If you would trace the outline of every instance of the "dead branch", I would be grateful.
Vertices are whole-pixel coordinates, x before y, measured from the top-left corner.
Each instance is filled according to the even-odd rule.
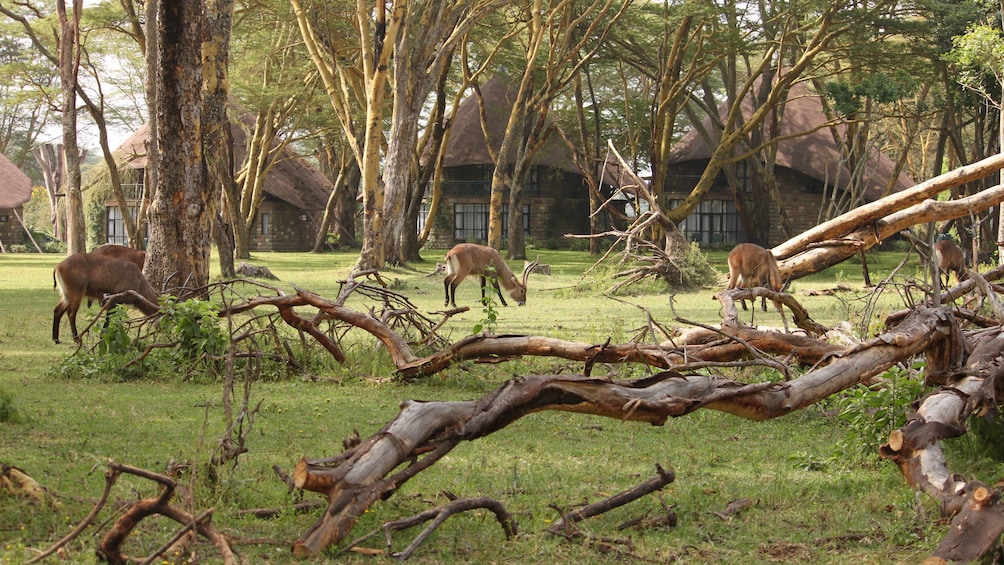
[[[735,306],[735,301],[751,300],[757,297],[764,297],[771,300],[776,304],[783,304],[791,310],[796,325],[807,332],[810,336],[817,337],[827,334],[828,328],[812,320],[808,313],[792,295],[784,292],[777,292],[765,287],[756,287],[745,289],[738,288],[719,292],[716,297],[723,305],[723,326],[741,326],[738,311]]]
[[[632,488],[595,503],[584,506],[568,513],[562,512],[560,517],[547,531],[552,534],[557,533],[572,524],[622,506],[660,489],[675,480],[675,472],[671,469],[667,470],[656,464],[657,476]]]
[[[1004,167],[1004,155],[996,154],[981,161],[955,169],[910,188],[874,202],[862,205],[849,212],[806,231],[774,248],[773,251],[778,258],[785,259],[801,252],[814,244],[841,236],[886,215],[888,210],[900,209],[918,204],[926,199],[933,198],[946,189],[990,175]]]
[[[757,503],[747,497],[729,502],[723,510],[719,511],[713,512],[715,516],[723,520],[727,520],[736,514],[750,508]]]
[[[261,278],[269,280],[279,280],[267,267],[255,265],[241,261],[237,267],[236,272],[244,276],[254,278]]]
[[[400,485],[437,462],[462,441],[470,441],[497,431],[530,413],[545,410],[558,410],[660,425],[670,417],[679,417],[705,407],[756,421],[786,415],[854,385],[920,353],[943,346],[955,334],[952,315],[944,309],[917,308],[916,312],[888,331],[846,352],[829,364],[788,382],[739,383],[718,376],[688,375],[667,371],[636,381],[613,381],[573,375],[530,376],[512,379],[492,393],[476,401],[440,402],[405,401],[397,417],[330,465],[318,460],[303,459],[297,464],[293,476],[296,487],[324,494],[329,503],[317,522],[293,545],[294,554],[300,557],[313,556],[344,539],[357,520],[373,502],[391,495]]]
[[[438,373],[458,362],[473,359],[485,360],[514,358],[525,355],[557,357],[587,363],[640,363],[655,367],[666,368],[694,361],[719,361],[735,359],[739,348],[734,344],[718,342],[678,348],[667,345],[636,343],[602,345],[533,336],[493,336],[482,334],[468,337],[425,357],[418,357],[407,342],[383,322],[367,313],[361,313],[339,305],[309,291],[298,289],[296,295],[264,296],[255,297],[242,304],[227,307],[223,313],[232,315],[264,306],[274,306],[287,323],[314,336],[331,352],[341,353],[341,349],[318,325],[318,320],[337,319],[368,332],[382,342],[396,367],[399,379],[408,380]],[[807,364],[814,364],[843,350],[843,348],[800,336],[761,332],[747,328],[723,328],[723,332],[746,339],[762,351],[793,355],[795,360]],[[294,309],[300,306],[314,306],[319,312],[309,319],[302,316]],[[802,318],[795,316],[806,327],[817,329]],[[792,297],[793,312],[801,310]]]
[[[913,206],[904,209],[886,208],[890,213],[884,217],[869,222],[855,224],[855,228],[839,237],[844,243],[828,240],[812,247],[806,246],[788,249],[792,244],[790,240],[774,250],[776,254],[785,258],[778,262],[783,278],[796,279],[822,270],[874,246],[888,238],[911,226],[932,221],[941,221],[966,216],[992,207],[1004,200],[1004,186],[999,185],[984,190],[972,196],[948,201],[925,200]]]
[[[99,559],[117,565],[125,565],[130,560],[121,554],[121,546],[132,531],[144,518],[158,514],[174,520],[180,524],[191,527],[201,535],[211,541],[226,565],[236,565],[244,563],[234,550],[228,538],[213,528],[208,520],[201,520],[167,502],[172,498],[175,487],[174,481],[163,475],[137,468],[112,462],[106,475],[106,491],[121,473],[128,473],[160,483],[163,488],[157,497],[136,501],[123,513],[99,543],[97,551]],[[207,516],[211,515],[211,510],[203,514]]]
[[[395,553],[390,551],[391,556],[404,560],[408,559],[417,548],[443,523],[450,517],[461,512],[482,508],[489,510],[493,513],[503,530],[506,539],[510,539],[517,534],[517,525],[514,518],[499,501],[486,497],[478,497],[453,500],[445,504],[413,516],[387,522],[382,525],[381,529],[384,533],[388,550],[391,546],[391,532],[407,529],[428,521],[432,521],[403,551]],[[353,546],[359,542],[354,542],[349,546]]]
[[[962,369],[955,373],[942,388],[928,395],[904,427],[891,433],[888,442],[879,450],[882,456],[896,462],[910,485],[929,494],[939,501],[943,517],[956,515],[949,534],[933,555],[955,561],[972,561],[989,548],[988,539],[994,544],[1004,530],[1004,508],[999,501],[1000,493],[977,481],[970,481],[949,471],[941,447],[941,440],[960,436],[965,433],[965,421],[976,411],[996,408],[997,399],[994,387],[1004,375],[1004,368],[999,360],[1004,349],[1004,336],[998,328],[997,333],[979,340]]]

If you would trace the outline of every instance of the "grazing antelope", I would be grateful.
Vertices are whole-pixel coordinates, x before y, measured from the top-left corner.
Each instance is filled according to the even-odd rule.
[[[539,262],[535,261],[525,266],[521,282],[500,255],[499,251],[491,247],[468,243],[461,243],[449,250],[445,256],[446,272],[444,287],[446,296],[445,305],[455,307],[455,292],[458,285],[469,275],[480,275],[482,300],[485,298],[486,280],[489,275],[493,277],[492,283],[503,306],[507,306],[501,290],[500,285],[521,306],[525,304],[527,287],[527,276]]]
[[[731,250],[728,256],[728,262],[730,274],[728,289],[743,288],[751,288],[759,286],[766,286],[776,292],[780,292],[784,285],[776,260],[771,251],[755,244],[749,243],[740,243]],[[788,327],[781,303],[777,301],[773,301],[783,321],[786,331]],[[762,296],[762,310],[766,312],[766,298]],[[741,306],[746,310],[745,300],[741,300]]]
[[[133,291],[143,299],[129,294],[116,298],[112,306],[123,303],[134,305],[146,314],[151,315],[157,312],[158,293],[147,280],[138,266],[131,261],[89,253],[76,253],[66,258],[54,268],[54,285],[58,287],[60,292],[60,299],[54,310],[52,338],[55,343],[59,343],[59,327],[63,313],[67,315],[75,343],[79,344],[80,340],[76,326],[76,316],[84,297],[95,299],[104,304],[106,295],[115,295],[129,291]]]
[[[94,249],[91,254],[121,259],[130,261],[134,263],[142,270],[145,265],[146,251],[132,248],[127,246],[112,244],[105,244]],[[92,305],[92,299],[88,298],[87,304],[88,308]]]
[[[127,246],[112,244],[107,244],[98,247],[91,252],[92,255],[98,255],[127,260],[133,262],[142,270],[145,265],[146,251],[132,248]]]
[[[963,252],[959,246],[949,239],[942,239],[935,242],[935,255],[939,269],[939,276],[944,273],[945,279],[945,286],[947,287],[950,277],[950,273],[955,272],[957,283],[960,282],[968,276],[967,266],[966,266]]]

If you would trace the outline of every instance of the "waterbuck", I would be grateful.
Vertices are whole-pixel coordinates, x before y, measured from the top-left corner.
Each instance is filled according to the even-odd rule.
[[[461,243],[449,250],[445,256],[446,274],[444,286],[446,296],[445,305],[455,307],[455,292],[458,285],[469,275],[480,275],[482,300],[485,296],[487,277],[491,276],[493,285],[503,306],[508,306],[500,288],[505,289],[512,299],[522,306],[526,303],[527,281],[528,275],[539,262],[535,261],[525,266],[521,281],[517,277],[500,255],[499,251],[491,247],[470,243]]]
[[[76,325],[76,315],[84,298],[95,299],[104,306],[107,295],[116,295],[109,307],[119,304],[132,304],[148,315],[154,314],[157,310],[158,293],[147,280],[138,266],[131,261],[90,253],[76,253],[61,261],[54,269],[54,286],[58,287],[61,297],[54,310],[52,338],[55,343],[59,343],[59,328],[62,315],[66,314],[69,321],[74,341],[79,344],[80,340]]]
[[[949,281],[950,273],[955,273],[957,282],[960,282],[968,276],[967,267],[962,249],[950,239],[940,239],[935,244],[935,257],[937,261],[939,269],[939,274],[944,274],[945,280],[945,287],[947,287]]]
[[[105,244],[91,251],[91,255],[99,255],[127,260],[133,262],[142,270],[145,265],[146,251],[126,246],[113,244]]]

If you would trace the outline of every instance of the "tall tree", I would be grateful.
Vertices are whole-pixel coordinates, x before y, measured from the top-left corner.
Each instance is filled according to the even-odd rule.
[[[511,6],[508,13],[514,22],[512,31],[506,35],[505,41],[517,41],[523,64],[511,113],[497,154],[493,156],[495,164],[492,180],[489,209],[488,245],[497,248],[502,248],[502,207],[504,195],[508,192],[508,259],[526,258],[522,219],[522,203],[523,181],[532,163],[532,159],[549,134],[548,113],[551,103],[571,82],[580,69],[602,45],[608,33],[631,4],[631,0],[594,0],[583,2],[535,0],[523,6]]]
[[[417,178],[419,121],[423,107],[453,55],[456,45],[466,33],[486,12],[504,4],[498,0],[466,0],[447,2],[436,0],[409,1],[402,15],[401,31],[397,34],[391,86],[392,92],[392,111],[386,159],[383,171],[383,200],[381,232],[377,237],[383,248],[379,254],[386,262],[399,263],[418,258],[407,254],[406,238],[415,239],[416,225],[405,222],[409,199],[412,195],[424,193],[425,187]]]
[[[385,260],[379,236],[382,226],[383,193],[379,185],[380,173],[381,148],[384,141],[383,122],[392,55],[407,4],[404,0],[395,0],[389,3],[377,0],[372,7],[363,0],[357,0],[354,12],[349,14],[357,41],[355,45],[338,52],[328,59],[322,49],[324,44],[310,17],[299,0],[290,0],[306,47],[324,85],[330,101],[345,130],[346,136],[353,148],[360,171],[360,181],[363,205],[363,245],[356,267],[361,270],[380,268]],[[361,100],[365,113],[361,136],[357,132],[358,126],[354,113],[354,99]]]
[[[205,0],[206,7],[202,41],[203,83],[203,112],[205,128],[202,141],[207,170],[207,184],[215,194],[232,193],[234,184],[233,169],[233,146],[229,119],[227,113],[227,105],[230,94],[229,63],[230,43],[233,21],[233,0]],[[228,277],[234,276],[234,251],[231,245],[231,233],[214,209],[212,216],[214,238],[217,244],[221,275]]]
[[[63,170],[65,171],[63,188],[66,198],[67,237],[66,241],[68,255],[86,251],[86,236],[84,224],[83,201],[81,190],[81,172],[77,139],[77,83],[79,63],[79,26],[83,0],[73,0],[72,13],[67,15],[65,0],[57,0],[56,6],[58,19],[60,24],[59,47],[59,65],[62,99],[63,154],[64,158]]]
[[[150,241],[145,273],[156,288],[173,289],[181,296],[203,288],[208,283],[212,225],[219,190],[207,183],[206,163],[203,157],[203,104],[202,45],[205,22],[204,6],[202,0],[178,0],[158,3],[156,15],[157,44],[155,52],[157,73],[155,77],[157,136],[156,142],[159,147],[171,149],[152,154],[151,163],[157,172],[154,202],[150,209]]]

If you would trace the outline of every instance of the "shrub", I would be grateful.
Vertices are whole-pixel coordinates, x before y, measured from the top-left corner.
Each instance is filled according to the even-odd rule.
[[[5,391],[0,390],[0,423],[22,423],[25,419],[23,415],[15,403],[13,396]]]
[[[913,402],[923,394],[924,384],[916,375],[924,366],[923,362],[919,362],[908,370],[896,365],[883,374],[884,382],[873,387],[860,386],[849,390],[835,401],[839,411],[838,418],[847,425],[849,431],[847,441],[848,448],[859,449],[866,454],[875,454],[880,445],[886,441],[893,430],[898,429],[906,424],[906,418]]]

